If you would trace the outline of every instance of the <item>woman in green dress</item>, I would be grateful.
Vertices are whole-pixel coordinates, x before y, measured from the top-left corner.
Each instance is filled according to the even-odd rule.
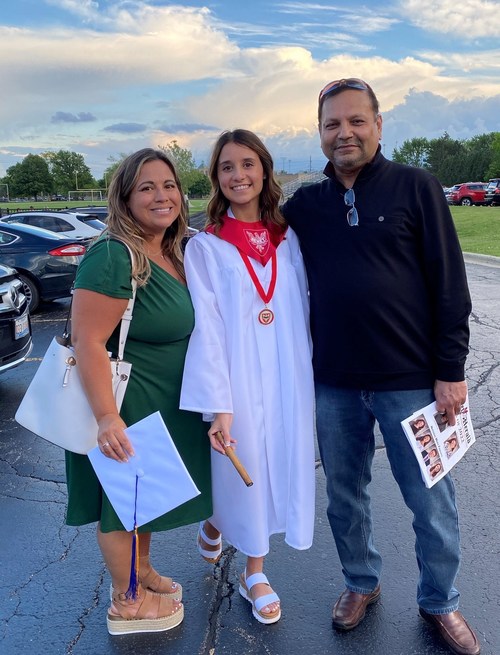
[[[183,620],[182,586],[156,572],[149,560],[151,533],[200,521],[211,514],[210,447],[201,415],[179,410],[179,399],[185,354],[194,322],[194,313],[185,282],[181,245],[187,226],[187,210],[177,174],[171,162],[163,152],[147,148],[128,156],[118,168],[110,185],[108,195],[109,213],[107,229],[89,249],[77,272],[72,311],[72,337],[83,385],[98,424],[98,446],[105,457],[124,462],[134,453],[124,428],[159,410],[185,464],[201,494],[195,498],[139,528],[139,586],[136,595],[129,593],[133,533],[126,531],[103,490],[87,456],[66,452],[68,495],[67,523],[72,526],[96,522],[98,543],[112,579],[112,602],[106,618],[110,634],[168,630]],[[120,414],[112,393],[108,351],[116,355],[120,320],[132,294],[132,276],[137,282],[137,294],[123,359],[132,363],[132,371]],[[133,252],[132,263],[127,247]]]

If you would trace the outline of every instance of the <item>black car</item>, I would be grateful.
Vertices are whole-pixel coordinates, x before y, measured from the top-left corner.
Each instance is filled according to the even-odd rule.
[[[486,187],[485,196],[485,204],[493,206],[500,205],[500,178],[494,178],[490,179]]]
[[[0,263],[10,266],[16,269],[23,284],[24,293],[28,299],[30,312],[33,313],[37,308],[41,300],[52,300],[69,296],[78,265],[90,240],[75,240],[47,230],[27,225],[0,223]]]
[[[107,206],[94,206],[80,207],[63,210],[66,211],[75,212],[81,214],[86,214],[96,218],[103,222],[105,222],[109,212]]]
[[[28,300],[23,292],[22,283],[14,269],[0,264],[0,372],[20,364],[30,354],[32,347],[31,327],[28,310]]]

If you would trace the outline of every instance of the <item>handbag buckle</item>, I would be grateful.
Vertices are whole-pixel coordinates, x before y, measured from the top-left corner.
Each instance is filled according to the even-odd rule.
[[[66,366],[65,371],[64,373],[62,386],[65,387],[67,386],[69,378],[69,374],[71,370],[72,367],[76,365],[76,360],[74,356],[70,356],[65,359]]]

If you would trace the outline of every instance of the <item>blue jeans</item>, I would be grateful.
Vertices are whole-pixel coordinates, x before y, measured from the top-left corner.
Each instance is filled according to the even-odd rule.
[[[454,585],[460,562],[459,528],[454,486],[449,474],[430,489],[425,488],[418,464],[399,422],[435,399],[431,389],[404,391],[363,391],[339,388],[316,383],[316,415],[319,449],[326,477],[328,500],[328,517],[342,566],[347,588],[355,592],[366,594],[372,592],[379,583],[382,563],[372,539],[372,522],[368,486],[371,480],[371,467],[375,450],[374,425],[377,420],[383,436],[390,466],[407,506],[413,513],[413,526],[416,536],[415,549],[420,575],[417,593],[417,604],[429,613],[442,614],[454,611],[458,608],[459,594]]]

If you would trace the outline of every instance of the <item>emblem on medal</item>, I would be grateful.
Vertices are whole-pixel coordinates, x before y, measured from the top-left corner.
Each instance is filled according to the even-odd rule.
[[[271,324],[274,320],[274,313],[270,309],[266,307],[259,312],[258,317],[259,322],[263,325],[267,325]]]

